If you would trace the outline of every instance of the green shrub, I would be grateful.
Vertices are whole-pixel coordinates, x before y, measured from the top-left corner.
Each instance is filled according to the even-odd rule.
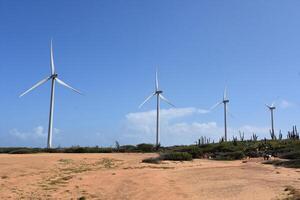
[[[203,156],[203,151],[197,146],[184,146],[179,148],[178,146],[174,151],[177,152],[186,152],[192,155],[192,158],[199,158]]]
[[[152,152],[154,150],[154,146],[155,145],[151,144],[141,143],[143,144],[138,144],[137,146],[137,150],[143,152]]]
[[[143,163],[160,164],[161,162],[161,158],[159,157],[152,158],[154,157],[150,158],[147,158],[142,160]]]
[[[64,151],[64,153],[87,153],[83,147],[73,147],[69,148],[66,148]]]
[[[275,166],[280,166],[290,168],[300,168],[300,159],[296,159],[294,160],[290,160],[286,161],[276,160],[265,161],[264,164],[271,164]]]
[[[296,151],[292,152],[286,153],[280,155],[279,157],[283,159],[294,159],[292,160],[296,159],[300,159],[300,151]]]
[[[180,161],[189,161],[193,159],[191,154],[190,154],[186,152],[171,152],[169,153],[165,153],[160,156],[161,159],[164,160]]]
[[[136,146],[132,145],[123,145],[122,147],[121,145],[119,151],[124,153],[125,152],[136,152],[137,150]]]
[[[215,159],[218,160],[237,160],[242,159],[246,156],[245,155],[242,151],[238,151],[234,152],[223,152],[215,154]]]
[[[38,152],[33,149],[29,149],[25,148],[23,149],[19,149],[10,151],[9,154],[29,154],[36,153]]]
[[[113,151],[113,149],[111,148],[92,147],[84,147],[74,146],[76,147],[72,147],[63,149],[63,152],[66,153],[112,153]]]

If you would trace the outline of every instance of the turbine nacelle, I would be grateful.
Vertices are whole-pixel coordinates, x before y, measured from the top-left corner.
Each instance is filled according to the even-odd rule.
[[[162,94],[164,92],[160,90],[159,90],[154,93],[156,94]]]
[[[275,110],[276,108],[276,107],[273,102],[272,105],[270,105],[266,104],[266,107],[271,110]]]
[[[229,100],[223,100],[224,105],[225,103],[229,103]]]
[[[53,74],[53,76],[52,74],[50,78],[53,79],[57,78],[58,76],[58,74]]]

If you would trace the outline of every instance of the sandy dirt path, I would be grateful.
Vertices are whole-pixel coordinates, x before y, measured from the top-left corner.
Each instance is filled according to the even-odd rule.
[[[230,199],[244,200],[281,199],[286,195],[284,190],[287,185],[300,190],[300,169],[276,168],[270,165],[262,165],[260,159],[253,159],[246,162],[238,161],[226,161],[196,160],[189,162],[165,162],[161,164],[149,164],[141,163],[142,159],[156,156],[156,154],[48,154],[14,155],[1,154],[0,159],[0,193],[1,199],[74,199],[89,199],[118,200],[173,200]]]

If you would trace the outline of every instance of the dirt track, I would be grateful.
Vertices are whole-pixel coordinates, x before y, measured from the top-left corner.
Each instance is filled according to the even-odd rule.
[[[88,199],[119,200],[153,200],[166,200],[233,199],[245,200],[277,199],[287,196],[284,187],[291,186],[300,190],[300,169],[274,168],[276,167],[261,164],[261,160],[251,160],[244,163],[240,161],[227,161],[195,160],[191,162],[166,162],[162,164],[145,164],[140,162],[143,158],[156,156],[153,154],[45,154],[23,155],[4,155],[0,156],[0,193],[1,199],[77,199],[81,197]]]

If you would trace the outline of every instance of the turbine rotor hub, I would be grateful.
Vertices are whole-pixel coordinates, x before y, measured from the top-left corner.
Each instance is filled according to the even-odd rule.
[[[50,77],[53,78],[57,78],[58,76],[58,74],[54,74]]]

